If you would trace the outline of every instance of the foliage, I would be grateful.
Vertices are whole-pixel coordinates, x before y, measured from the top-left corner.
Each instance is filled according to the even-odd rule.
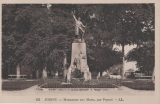
[[[141,45],[141,47],[134,48],[134,49],[130,51],[126,57],[127,61],[136,61],[136,64],[137,68],[143,72],[147,71],[150,72],[148,71],[153,71],[154,65],[155,56],[154,53],[155,53],[154,50],[154,45],[152,41],[148,42],[144,43],[146,44]]]
[[[48,10],[45,4],[3,4],[2,7],[2,61],[3,65],[7,68],[15,68],[19,64],[32,66],[33,68],[42,70],[43,68],[47,67],[47,70],[51,70],[58,71],[62,70],[63,54],[65,51],[67,54],[67,59],[70,63],[71,49],[71,44],[73,40],[74,36],[74,20],[71,11],[75,11],[76,18],[80,17],[84,25],[87,25],[85,35],[84,37],[87,45],[87,56],[89,66],[91,71],[96,70],[101,72],[110,67],[119,64],[123,63],[124,59],[124,46],[128,44],[137,44],[137,48],[133,50],[125,57],[129,61],[137,61],[137,68],[143,66],[143,70],[151,70],[154,64],[154,34],[154,23],[155,19],[154,14],[154,4],[53,4]],[[122,47],[122,52],[112,50],[114,44],[121,45]],[[141,52],[148,52],[145,54],[141,55],[140,56]],[[143,44],[150,44],[151,47],[145,45]],[[91,18],[92,15],[95,15],[95,18]],[[151,64],[150,68],[147,66]]]
[[[110,68],[112,66],[117,64],[121,64],[122,62],[121,56],[122,56],[121,52],[116,51],[112,50],[108,49],[110,48],[104,47],[99,47],[94,53],[90,54],[89,53],[89,57],[88,61],[89,65],[91,71],[94,71],[98,69],[98,71],[102,71],[101,72],[105,70]]]
[[[3,5],[3,39],[3,62],[5,63],[9,61],[10,65],[12,62],[15,66],[16,65],[21,62],[21,64],[26,65],[38,66],[39,68],[37,69],[41,69],[51,62],[55,64],[50,65],[50,67],[57,69],[61,67],[62,65],[62,56],[64,51],[64,47],[68,47],[69,49],[70,38],[66,38],[69,36],[67,34],[63,34],[68,31],[63,31],[63,29],[57,27],[62,25],[62,23],[57,21],[58,17],[64,14],[62,13],[58,15],[54,15],[54,10],[53,12],[51,12],[41,5]],[[53,23],[55,22],[52,20],[54,20],[58,23]],[[13,22],[13,24],[8,25],[10,24],[9,23]],[[14,31],[8,30],[6,29],[11,29]],[[65,27],[69,28],[69,25]],[[58,30],[54,28],[58,28],[60,30]],[[53,15],[53,18],[50,17]],[[13,12],[10,11],[12,10]]]
[[[83,78],[84,74],[84,73],[77,69],[74,69],[76,70],[72,72],[73,77],[76,78]]]

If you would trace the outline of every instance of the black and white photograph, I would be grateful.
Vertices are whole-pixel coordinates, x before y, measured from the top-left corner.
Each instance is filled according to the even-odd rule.
[[[160,18],[160,14],[156,17],[156,2],[142,3],[96,3],[92,2],[86,3],[53,3],[51,2],[29,3],[2,3],[1,6],[1,53],[1,95],[4,99],[0,98],[0,102],[17,103],[26,103],[30,102],[41,103],[68,103],[98,103],[121,104],[126,102],[130,99],[137,97],[136,99],[140,100],[138,104],[160,104],[157,102],[145,102],[146,99],[153,101],[159,97],[159,93],[155,91],[159,89],[159,70],[159,57],[159,53],[156,53],[159,44],[159,34],[156,34],[155,30],[156,18]],[[34,96],[31,101],[23,100],[28,96]],[[21,100],[13,101],[15,96],[17,100],[19,95]],[[12,98],[11,100],[7,100],[8,96]],[[123,97],[123,96],[130,97],[128,98]]]

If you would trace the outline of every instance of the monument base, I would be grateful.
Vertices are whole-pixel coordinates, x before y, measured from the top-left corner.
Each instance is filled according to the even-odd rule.
[[[89,70],[89,68],[87,62],[86,46],[86,43],[83,41],[78,42],[78,40],[75,40],[72,44],[72,49],[71,58],[71,62],[70,66],[68,70],[69,73],[72,74],[72,72],[78,69],[79,70],[84,73],[83,79],[84,77],[85,81],[91,80],[91,74]]]
[[[88,69],[89,69],[88,65],[87,64],[87,60],[86,47],[86,43],[82,42],[78,42],[76,43],[72,43],[72,47],[71,62],[70,67],[74,68],[75,70],[75,68],[81,70],[83,72]]]

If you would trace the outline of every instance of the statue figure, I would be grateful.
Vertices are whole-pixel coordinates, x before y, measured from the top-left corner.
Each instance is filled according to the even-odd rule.
[[[82,58],[83,54],[80,50],[79,57],[79,61],[80,69],[81,71],[83,67],[83,63]]]
[[[79,59],[75,58],[73,64],[75,67],[76,68],[78,68],[78,60]]]
[[[84,26],[82,22],[81,23],[81,19],[80,16],[77,20],[73,12],[72,13],[76,23],[75,28],[75,39],[78,39],[79,38],[79,34],[80,30],[82,31],[81,42],[83,40],[83,36],[85,32],[86,31],[82,28],[87,26]]]

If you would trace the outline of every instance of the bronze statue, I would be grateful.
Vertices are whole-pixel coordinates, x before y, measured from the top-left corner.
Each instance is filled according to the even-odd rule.
[[[83,40],[83,36],[85,32],[86,31],[82,28],[86,27],[86,25],[85,27],[81,21],[81,20],[80,16],[77,20],[74,14],[74,12],[72,12],[74,18],[76,23],[75,26],[75,39],[78,39],[80,34],[80,29],[82,33],[81,38],[81,42]]]

